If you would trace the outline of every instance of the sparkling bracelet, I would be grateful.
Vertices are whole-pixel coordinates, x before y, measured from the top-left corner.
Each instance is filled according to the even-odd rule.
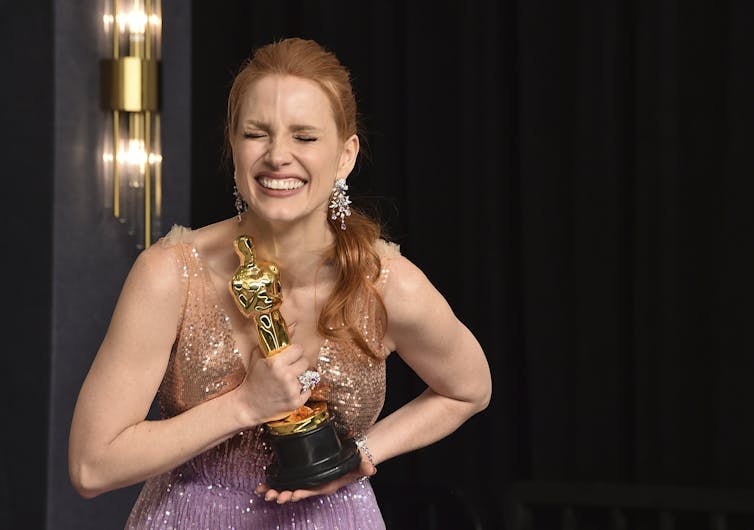
[[[372,466],[376,469],[376,466],[374,458],[366,444],[368,438],[362,433],[357,433],[354,437],[354,441],[356,445],[366,456]]]

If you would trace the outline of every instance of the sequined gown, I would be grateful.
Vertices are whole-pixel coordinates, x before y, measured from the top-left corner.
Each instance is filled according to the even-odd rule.
[[[263,427],[259,426],[239,433],[171,471],[146,481],[127,521],[126,529],[341,529],[381,529],[385,527],[369,480],[355,482],[328,496],[319,496],[281,505],[265,501],[253,491],[264,478],[265,467],[272,461],[272,453],[261,437]],[[202,260],[201,252],[192,244],[191,230],[175,227],[159,244],[170,246],[175,255],[177,271],[181,275],[185,294],[177,338],[158,395],[162,418],[168,418],[233,389],[244,379],[245,372],[240,353],[234,345],[230,322]],[[350,341],[323,340],[316,366],[323,378],[313,393],[313,399],[327,401],[337,430],[348,435],[366,431],[376,421],[384,402],[386,352],[382,342],[384,324],[376,311],[376,300],[369,300],[359,317],[362,332],[381,355],[376,359],[365,355]],[[397,253],[397,247],[378,240],[376,247],[382,258],[383,266],[378,284],[380,289],[387,279],[389,258]]]

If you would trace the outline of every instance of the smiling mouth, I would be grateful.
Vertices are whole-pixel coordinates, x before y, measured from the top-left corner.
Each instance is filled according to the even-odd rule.
[[[277,178],[263,177],[257,177],[257,181],[263,188],[274,190],[293,190],[298,189],[304,186],[306,182],[297,178]]]

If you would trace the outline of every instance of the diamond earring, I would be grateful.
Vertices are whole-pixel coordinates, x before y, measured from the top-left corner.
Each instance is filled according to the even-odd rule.
[[[331,200],[329,207],[331,211],[331,219],[336,220],[340,218],[342,230],[346,230],[345,217],[350,216],[351,212],[349,205],[352,203],[347,193],[348,187],[346,183],[346,179],[337,179],[333,188]]]
[[[242,214],[246,212],[248,208],[248,206],[241,196],[235,183],[233,189],[233,194],[235,199],[234,203],[237,214],[239,224],[242,220]]]

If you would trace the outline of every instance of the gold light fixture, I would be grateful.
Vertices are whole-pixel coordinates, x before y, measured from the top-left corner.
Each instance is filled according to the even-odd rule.
[[[162,182],[160,138],[160,71],[161,49],[161,0],[109,0],[103,18],[105,34],[109,41],[110,55],[100,62],[101,107],[107,111],[109,132],[104,140],[102,156],[106,207],[112,208],[113,216],[128,227],[128,232],[136,238],[138,248],[149,247],[153,239],[161,234]]]

